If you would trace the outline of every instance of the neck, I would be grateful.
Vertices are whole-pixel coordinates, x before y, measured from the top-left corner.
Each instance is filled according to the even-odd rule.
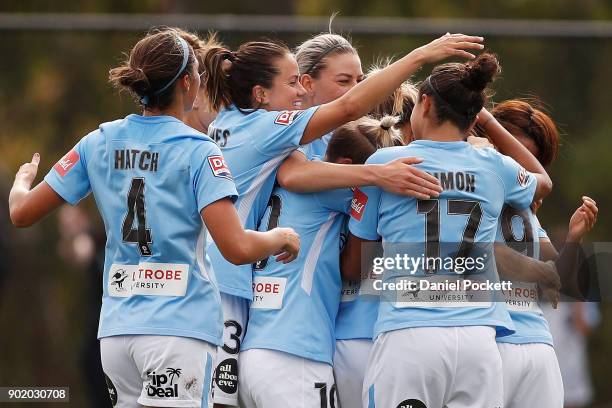
[[[185,113],[181,107],[172,105],[169,107],[164,109],[152,108],[145,108],[143,112],[143,116],[162,116],[160,115],[172,116],[178,119],[178,120],[183,121],[185,117]]]
[[[425,140],[429,140],[443,142],[447,142],[466,141],[467,136],[456,127],[447,121],[439,125],[428,125],[424,126],[421,139]]]
[[[192,111],[188,113],[183,116],[183,121],[189,126],[203,133],[206,133],[206,128],[205,130],[204,126],[198,117],[195,110],[192,110]]]

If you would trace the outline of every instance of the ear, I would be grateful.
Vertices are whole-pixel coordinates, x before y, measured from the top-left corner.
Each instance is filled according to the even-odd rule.
[[[190,74],[185,74],[187,75],[183,75],[180,81],[181,84],[184,91],[187,92],[189,91],[191,84],[191,78]]]
[[[308,74],[302,74],[304,75],[300,75],[299,81],[300,83],[303,87],[309,94],[312,93],[313,80],[311,76]]]
[[[429,114],[431,110],[432,112],[432,100],[430,96],[426,94],[422,94],[420,102],[422,105],[424,116],[430,115]]]
[[[335,163],[340,164],[351,164],[353,163],[351,158],[345,157],[339,157],[335,162]]]
[[[268,103],[269,103],[268,98],[268,94],[265,88],[260,85],[255,85],[252,90],[252,98],[256,106],[257,105],[264,105]]]

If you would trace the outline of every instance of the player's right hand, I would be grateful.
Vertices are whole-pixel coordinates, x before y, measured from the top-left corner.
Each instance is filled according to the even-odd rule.
[[[436,178],[429,174],[410,165],[420,163],[423,159],[410,157],[395,160],[383,165],[378,168],[376,185],[389,192],[395,194],[413,197],[419,199],[428,199],[432,197],[438,197],[442,190],[439,182]]]
[[[15,179],[27,184],[28,187],[30,187],[36,177],[40,161],[40,157],[39,153],[35,153],[32,158],[31,162],[23,164],[19,169],[16,174]]]
[[[470,36],[462,34],[452,34],[448,33],[443,36],[427,44],[416,49],[414,52],[418,54],[423,63],[434,63],[450,57],[460,57],[470,59],[475,58],[475,55],[465,50],[482,50],[484,47],[483,42],[485,38],[477,36]]]
[[[276,233],[281,235],[282,238],[285,243],[280,252],[276,254],[276,261],[279,262],[287,263],[291,262],[296,259],[299,253],[300,247],[300,239],[298,234],[291,228],[275,228]]]

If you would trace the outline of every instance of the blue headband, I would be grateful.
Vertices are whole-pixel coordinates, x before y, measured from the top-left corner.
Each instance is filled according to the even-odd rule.
[[[151,95],[157,95],[163,92],[167,89],[177,80],[180,75],[185,69],[187,65],[189,58],[189,46],[185,40],[181,37],[177,36],[178,41],[182,48],[182,52],[183,60],[180,68],[176,74],[165,86],[158,90],[152,93]],[[149,96],[145,95],[140,99],[141,103],[145,106],[149,104]]]

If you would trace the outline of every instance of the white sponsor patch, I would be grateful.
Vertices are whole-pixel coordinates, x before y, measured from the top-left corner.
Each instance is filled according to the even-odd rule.
[[[130,265],[112,264],[109,271],[108,286],[107,285],[109,295],[116,297],[129,297],[135,295],[166,296],[185,296],[188,281],[189,265],[185,264],[149,263],[141,263],[138,265]]]
[[[251,305],[252,308],[265,309],[278,309],[282,308],[283,299],[287,278],[263,277],[254,277],[253,282],[253,301]]]
[[[425,279],[417,277],[408,277],[396,278],[395,283],[400,286],[389,288],[395,291],[395,297],[396,301],[393,305],[397,308],[461,308],[465,307],[476,308],[487,308],[491,306],[490,293],[467,290],[461,288],[463,278],[450,276],[430,276]],[[444,286],[442,288],[436,286],[436,285]]]
[[[513,281],[511,289],[503,292],[508,310],[518,312],[527,312],[542,313],[538,303],[539,300],[537,284]]]
[[[359,294],[360,286],[359,282],[353,281],[342,281],[343,284],[341,294],[341,301],[346,302],[356,300]]]

